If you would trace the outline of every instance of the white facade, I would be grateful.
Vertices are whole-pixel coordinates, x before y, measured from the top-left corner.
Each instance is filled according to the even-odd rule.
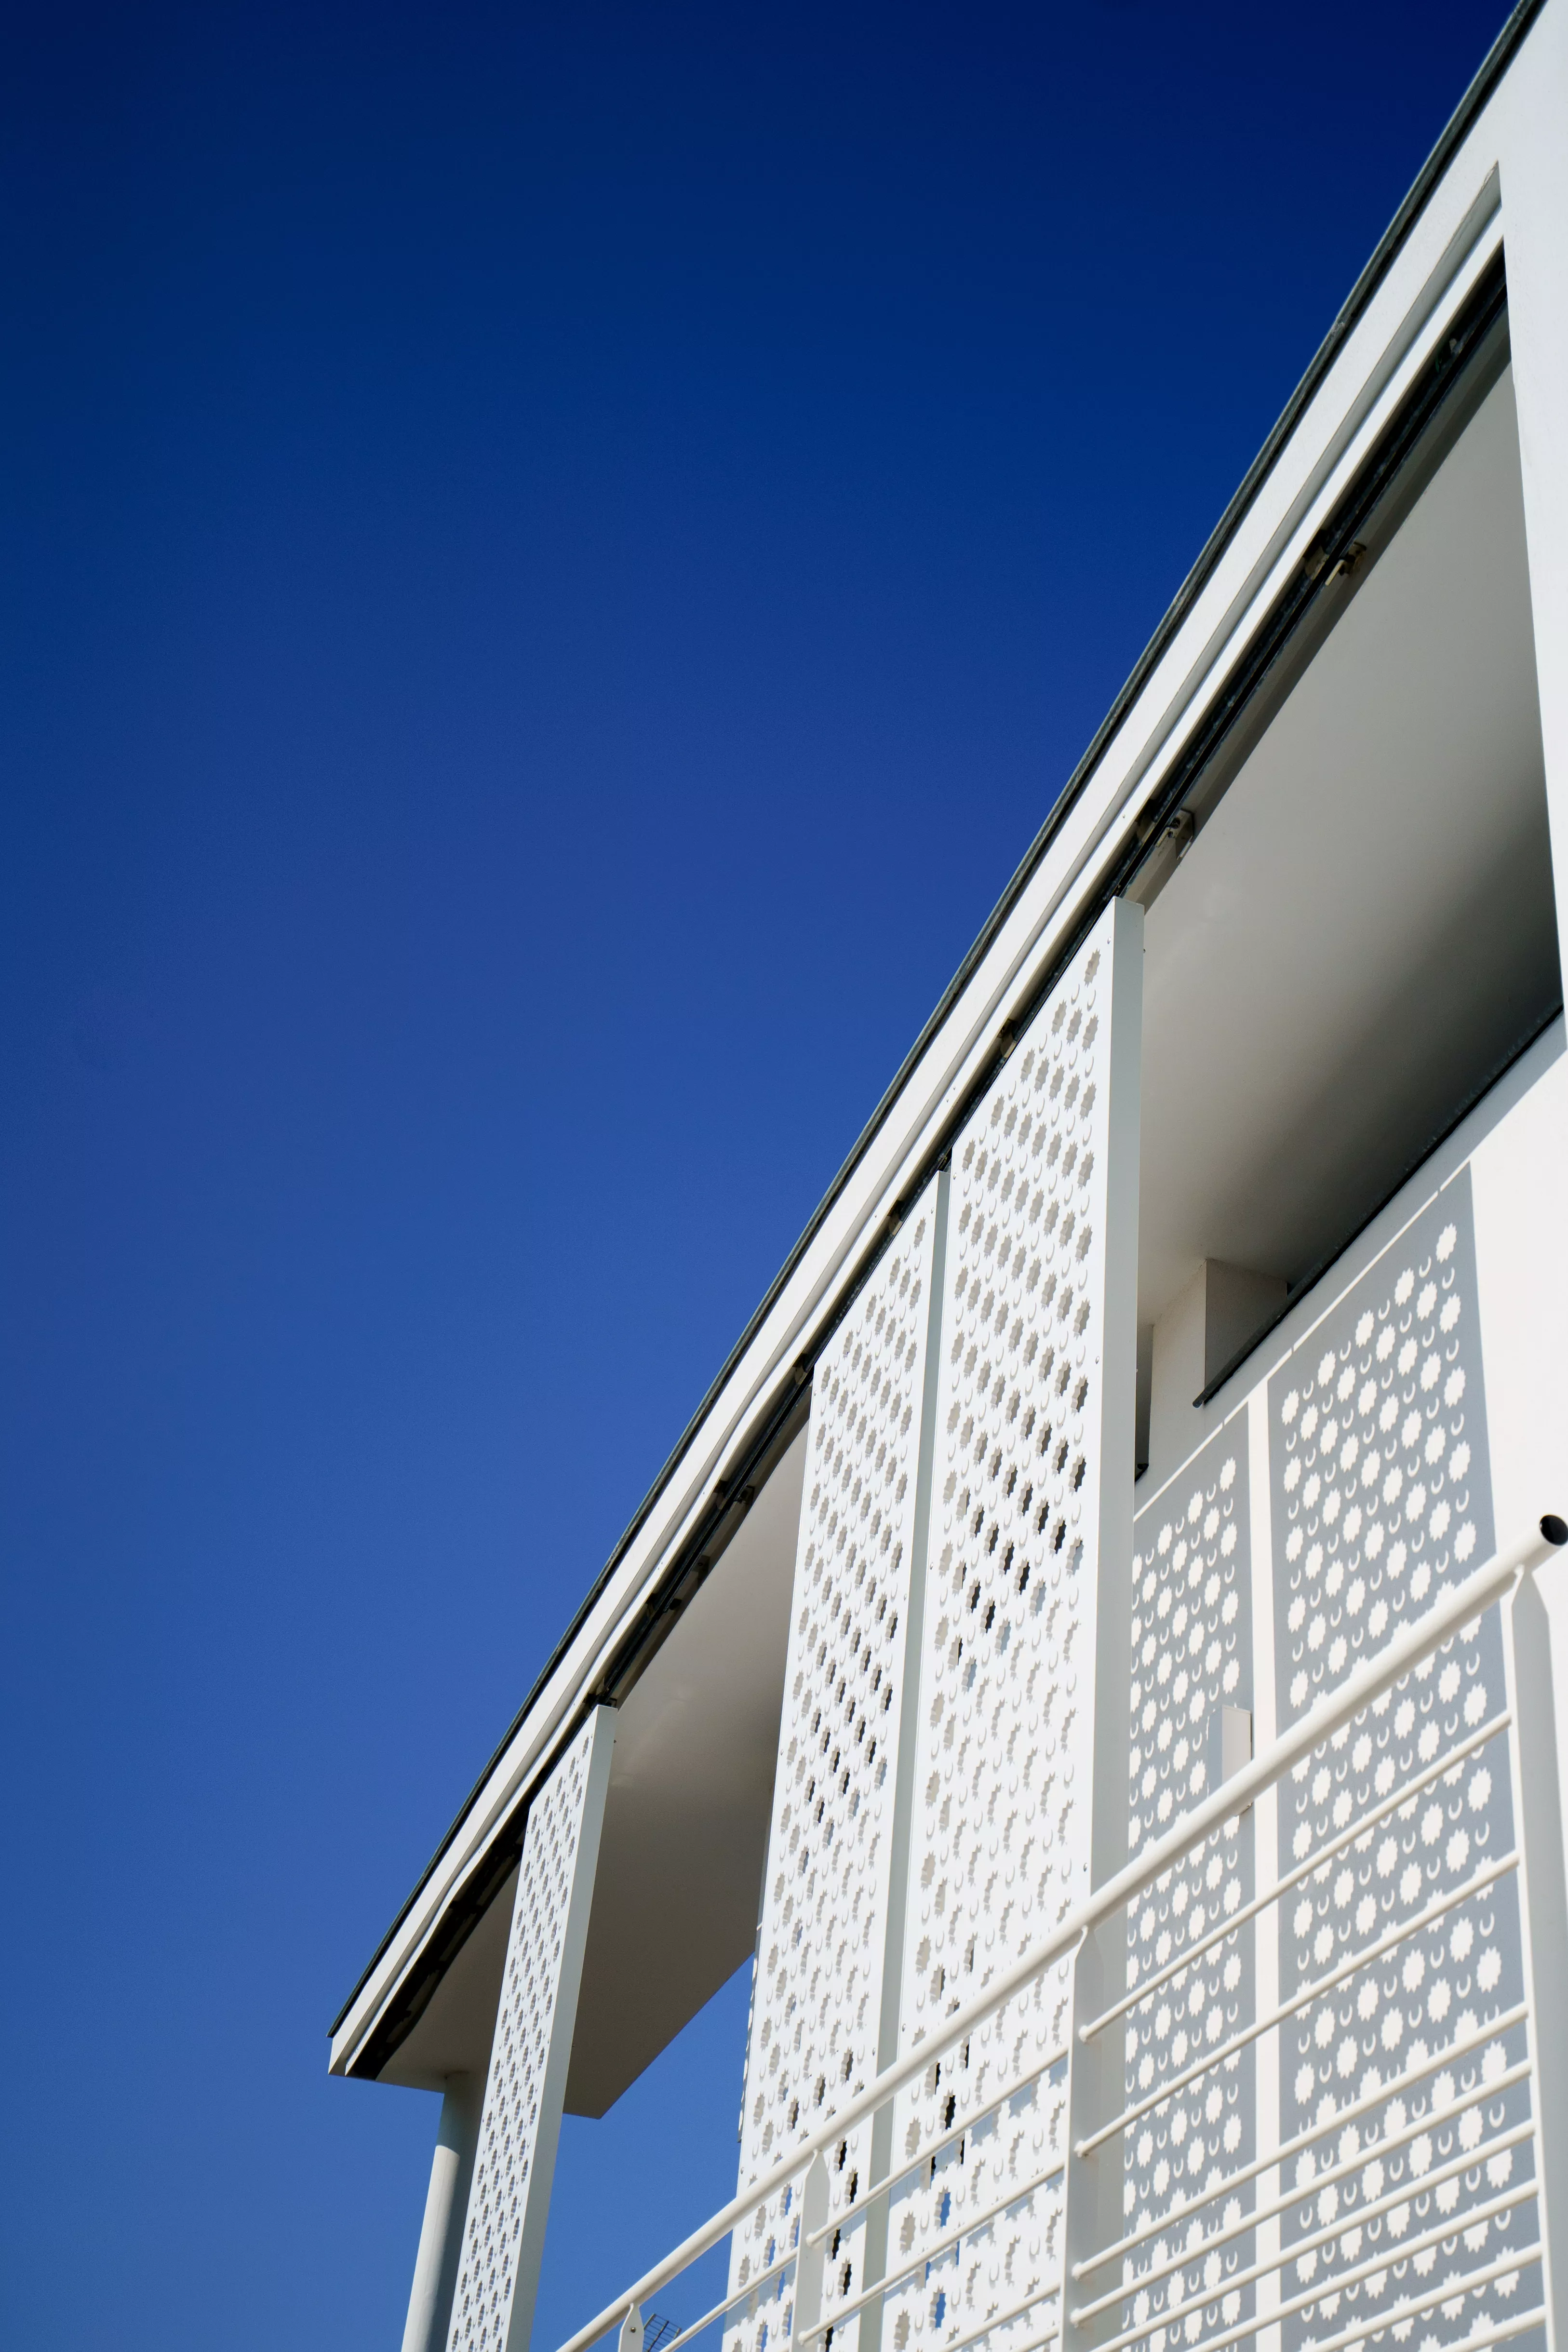
[[[1520,10],[1050,823],[333,2032],[332,2068],[447,2092],[404,2347],[526,2345],[561,2107],[600,2113],[754,1946],[737,2200],[642,2282],[591,2282],[576,2352],[664,2297],[685,2343],[1002,2352],[1474,2346],[1555,2336],[1563,2293],[1568,1946],[1557,1690],[1568,1669],[1568,1079],[1559,950],[1568,806],[1568,0]],[[693,1932],[643,1984],[623,1926],[639,1870],[678,1876]],[[687,2263],[727,2240],[728,2293],[706,2315],[679,2302]]]

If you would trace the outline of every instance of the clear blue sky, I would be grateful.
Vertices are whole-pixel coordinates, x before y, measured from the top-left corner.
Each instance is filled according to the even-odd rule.
[[[1487,47],[1501,0],[1323,0],[1310,11],[1235,6],[526,7],[16,11],[0,82],[0,1771],[6,1798],[0,2338],[56,2352],[396,2347],[435,2120],[424,2096],[329,2082],[325,2028],[1071,770]],[[732,2188],[742,1981],[604,2124],[569,2128],[539,2344]]]

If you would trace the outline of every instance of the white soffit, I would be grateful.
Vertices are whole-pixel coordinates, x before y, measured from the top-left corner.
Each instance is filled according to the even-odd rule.
[[[378,2079],[404,2086],[441,2091],[453,2074],[484,2078],[487,2070],[503,1978],[517,1885],[515,1868],[446,1969],[418,2023],[382,2071]]]
[[[769,1821],[807,1436],[803,1427],[760,1492],[734,1538],[619,1711],[565,2101],[569,2113],[601,2115],[752,1952]],[[500,1990],[517,1874],[512,1874],[450,1964],[427,2008],[378,2077],[384,2083],[438,2089],[451,2074],[486,2072]]]
[[[1206,1256],[1297,1281],[1369,1210],[1561,994],[1512,377],[1506,371],[1364,581],[1224,796],[1146,919],[1139,1321],[1155,1319]]]
[[[680,1622],[621,1708],[566,2098],[568,2112],[600,2116],[752,1953],[769,1825],[808,1432],[802,1427]]]

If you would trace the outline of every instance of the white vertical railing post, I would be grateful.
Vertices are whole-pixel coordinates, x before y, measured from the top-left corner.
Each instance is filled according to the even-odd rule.
[[[449,2352],[527,2352],[538,2279],[615,1729],[612,1709],[595,1707],[532,1800],[525,1837],[448,2339]]]
[[[459,2260],[484,2090],[483,2077],[459,2074],[450,2078],[443,2100],[402,2344],[402,2352],[439,2352],[445,2343]]]

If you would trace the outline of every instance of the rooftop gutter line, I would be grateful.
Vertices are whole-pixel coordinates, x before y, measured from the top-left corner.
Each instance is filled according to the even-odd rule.
[[[1342,347],[1375,296],[1435,188],[1545,2],[1518,0],[1256,457],[1075,768],[1061,788],[1039,832],[791,1250],[715,1377],[601,1571],[591,1584],[514,1717],[328,2030],[335,2037],[664,1491],[716,1402],[1074,808],[1128,712],[1207,584]]]

